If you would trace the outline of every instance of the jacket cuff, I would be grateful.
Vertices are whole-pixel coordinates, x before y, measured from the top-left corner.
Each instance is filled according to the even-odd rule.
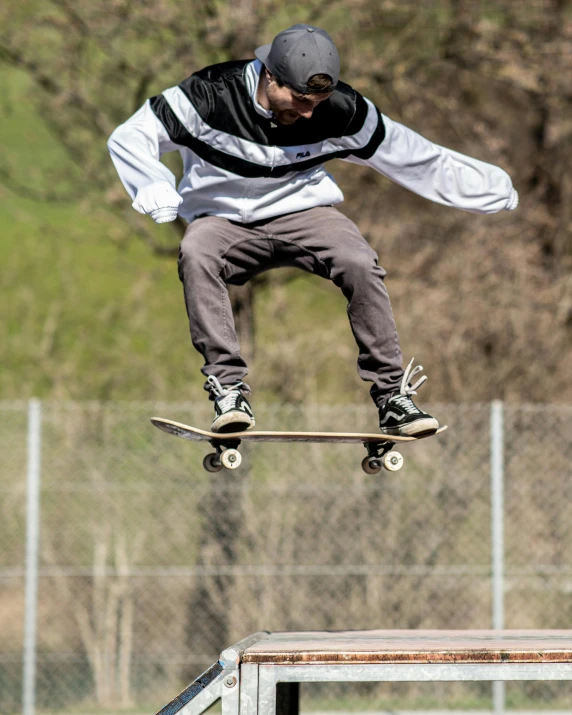
[[[151,214],[153,211],[167,207],[172,209],[177,207],[181,204],[183,200],[174,187],[167,181],[159,181],[147,185],[138,191],[135,199],[132,204],[134,209],[143,214]]]
[[[150,213],[151,217],[159,224],[173,221],[177,218],[178,212],[178,207],[168,207],[164,208],[153,209]]]
[[[517,191],[513,188],[506,207],[506,210],[513,211],[518,207],[519,203],[519,195]]]

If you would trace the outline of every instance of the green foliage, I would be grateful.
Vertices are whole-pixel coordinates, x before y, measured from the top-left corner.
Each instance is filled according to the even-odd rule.
[[[9,299],[6,319],[2,323],[0,393],[6,398],[54,395],[64,398],[123,398],[140,399],[160,393],[185,396],[188,391],[192,367],[199,368],[187,335],[184,307],[174,262],[155,259],[142,244],[132,241],[118,248],[110,241],[101,240],[102,225],[91,217],[82,215],[81,206],[36,205],[26,199],[13,198],[1,208],[0,219],[13,230],[3,232],[0,245],[3,270],[0,277],[1,290]]]

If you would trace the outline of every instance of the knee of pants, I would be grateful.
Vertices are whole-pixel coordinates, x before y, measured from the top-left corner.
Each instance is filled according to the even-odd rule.
[[[355,250],[348,254],[339,264],[336,271],[332,271],[332,278],[336,283],[341,282],[346,283],[355,281],[360,282],[366,281],[370,277],[377,279],[385,277],[386,272],[378,263],[378,255],[369,247],[364,250]]]
[[[201,241],[192,236],[185,236],[179,245],[178,270],[180,279],[183,280],[185,275],[201,274],[207,272],[213,272],[220,273],[221,267],[221,259],[216,249],[216,242],[207,240]]]

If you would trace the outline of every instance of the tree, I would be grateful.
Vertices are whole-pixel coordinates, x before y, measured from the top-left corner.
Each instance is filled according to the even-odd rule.
[[[504,166],[513,174],[522,197],[521,207],[515,215],[495,222],[496,245],[474,246],[478,236],[487,236],[485,220],[428,206],[370,171],[346,166],[334,168],[349,199],[345,209],[380,253],[391,258],[411,251],[412,262],[406,270],[408,290],[414,280],[422,292],[426,280],[438,281],[444,294],[433,293],[441,323],[432,330],[447,342],[424,354],[444,369],[431,383],[449,399],[468,398],[459,376],[467,361],[479,367],[470,383],[483,388],[471,395],[477,400],[500,394],[523,394],[529,399],[547,399],[551,386],[541,375],[563,375],[553,386],[556,395],[566,383],[566,347],[572,320],[570,286],[566,279],[572,258],[572,183],[569,177],[572,97],[568,79],[572,68],[570,0],[538,0],[524,5],[503,1],[436,0],[426,3],[362,0],[328,3],[323,0],[285,6],[274,0],[251,0],[181,4],[170,0],[149,0],[134,7],[126,0],[106,0],[93,6],[85,0],[37,0],[24,4],[10,0],[1,11],[0,55],[3,61],[28,73],[38,90],[31,99],[71,160],[68,166],[37,181],[36,195],[49,200],[76,195],[126,235],[138,234],[157,255],[173,253],[183,227],[179,224],[159,227],[132,211],[103,146],[108,134],[149,96],[208,63],[252,55],[252,49],[292,22],[307,21],[327,27],[335,36],[343,61],[344,76],[385,112],[440,143]],[[447,315],[440,306],[457,302],[458,288],[446,276],[462,276],[462,265],[452,266],[453,254],[462,246],[456,262],[474,250],[502,274],[522,273],[533,259],[542,288],[517,302],[517,285],[497,285],[504,317],[494,329],[486,319],[491,309],[484,304]],[[266,274],[232,293],[244,355],[254,352],[254,306],[257,289],[270,278]],[[534,321],[534,340],[530,340],[528,321],[549,304],[558,306],[555,323]],[[17,191],[26,183],[6,161],[0,165],[0,177]],[[397,321],[406,346],[415,342],[414,315]],[[474,282],[475,295],[486,298],[480,277],[462,277],[465,288]],[[391,210],[380,227],[380,195]],[[271,280],[287,280],[292,273],[271,273]],[[392,297],[399,308],[400,288],[392,285]],[[533,357],[541,352],[546,358],[543,369]],[[510,309],[520,317],[505,326]],[[515,393],[504,390],[510,375]],[[523,340],[504,340],[513,331]],[[508,256],[512,235],[518,243]],[[438,239],[425,241],[428,232]],[[501,245],[506,255],[495,255]]]

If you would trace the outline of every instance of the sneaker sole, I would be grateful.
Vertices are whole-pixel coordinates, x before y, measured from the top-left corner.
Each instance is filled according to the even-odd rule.
[[[418,437],[427,436],[435,433],[439,429],[439,424],[437,420],[433,418],[426,419],[421,419],[411,423],[403,425],[402,427],[390,428],[385,429],[381,428],[381,433],[390,436],[407,436]]]
[[[250,418],[241,411],[227,413],[214,420],[211,427],[211,431],[217,433],[228,433],[244,431],[251,429],[255,426],[255,420]]]

